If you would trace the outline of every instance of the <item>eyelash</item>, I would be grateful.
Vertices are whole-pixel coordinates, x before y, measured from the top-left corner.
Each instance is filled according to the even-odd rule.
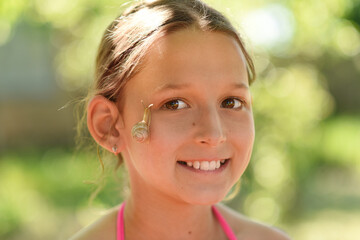
[[[177,98],[173,99],[172,99],[168,101],[161,105],[161,109],[173,111],[180,110],[180,109],[171,109],[165,106],[168,104],[172,102],[179,101],[183,102],[186,106],[187,107],[181,108],[181,109],[188,108],[189,106],[184,100]]]
[[[235,100],[240,102],[240,106],[235,108],[229,108],[232,109],[239,110],[243,109],[246,105],[246,102],[242,99],[235,97],[229,97],[225,99],[221,102],[221,106],[226,100]]]
[[[179,98],[175,98],[168,101],[161,105],[161,109],[173,111],[180,110],[182,109],[189,108],[189,104],[185,103],[187,102]],[[235,97],[228,97],[221,102],[221,106],[227,100],[233,100],[238,101],[240,102],[240,106],[235,108],[228,108],[230,109],[239,110],[243,109],[246,105],[246,101],[245,101],[242,99]],[[179,109],[177,108],[175,109],[171,109],[168,107],[166,105],[172,102],[176,102],[174,101],[180,101],[182,102],[187,106]],[[226,108],[225,106],[224,108]],[[235,104],[236,106],[236,103]]]

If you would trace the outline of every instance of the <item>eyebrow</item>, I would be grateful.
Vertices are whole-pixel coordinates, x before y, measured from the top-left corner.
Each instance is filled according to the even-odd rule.
[[[249,89],[249,86],[244,83],[235,83],[232,85],[233,87],[234,88]]]
[[[156,88],[155,87],[154,93],[156,93],[166,90],[177,90],[186,88],[190,86],[191,85],[187,83],[181,84],[165,83],[167,84],[164,84]]]
[[[178,90],[186,88],[190,86],[191,85],[187,83],[179,84],[167,83],[157,87],[154,91],[154,93],[163,92],[161,91],[170,90]],[[235,83],[231,85],[231,88],[240,89],[244,89],[248,90],[249,88],[249,86],[244,83]]]

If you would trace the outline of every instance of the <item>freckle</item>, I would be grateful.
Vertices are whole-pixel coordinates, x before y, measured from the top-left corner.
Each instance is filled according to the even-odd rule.
[[[193,233],[190,231],[187,233],[190,235]]]
[[[196,125],[194,121],[192,124],[192,126],[195,126]]]

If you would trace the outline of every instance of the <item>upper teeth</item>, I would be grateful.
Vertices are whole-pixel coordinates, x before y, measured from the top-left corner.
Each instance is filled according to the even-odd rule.
[[[187,166],[206,171],[209,171],[214,170],[219,168],[221,164],[220,165],[220,160],[216,160],[218,161],[198,161],[190,162],[192,161],[187,162]],[[222,163],[226,161],[225,160],[221,160]]]

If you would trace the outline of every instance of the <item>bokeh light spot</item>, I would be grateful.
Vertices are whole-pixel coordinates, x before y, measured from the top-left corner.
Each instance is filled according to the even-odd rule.
[[[272,4],[260,9],[251,12],[244,17],[243,25],[246,33],[249,37],[253,43],[270,48],[280,44],[288,43],[292,39],[294,32],[294,21],[292,13],[284,6],[280,4]]]
[[[347,22],[346,22],[342,24],[337,28],[334,40],[335,40],[335,44],[338,50],[343,54],[347,56],[354,56],[360,53],[360,35],[353,25]]]
[[[276,223],[279,217],[280,209],[278,205],[274,199],[270,197],[265,195],[261,192],[257,192],[248,196],[245,201],[245,210],[248,216],[249,216],[254,219],[272,224]]]

